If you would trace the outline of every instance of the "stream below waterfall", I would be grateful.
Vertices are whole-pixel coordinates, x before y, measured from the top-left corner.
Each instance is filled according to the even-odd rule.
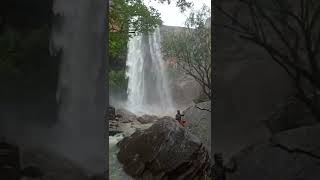
[[[130,177],[123,171],[122,166],[119,162],[117,158],[117,154],[119,150],[119,149],[116,144],[125,137],[124,136],[122,133],[120,133],[113,136],[109,136],[109,179],[112,180],[132,180],[132,178]]]
[[[116,144],[123,139],[125,137],[127,137],[131,135],[137,130],[143,130],[148,128],[153,124],[131,124],[125,123],[127,124],[121,124],[123,125],[122,129],[124,133],[120,133],[113,135],[115,136],[109,136],[109,180],[133,180],[133,178],[127,175],[123,170],[121,163],[118,161],[117,156],[119,149]]]

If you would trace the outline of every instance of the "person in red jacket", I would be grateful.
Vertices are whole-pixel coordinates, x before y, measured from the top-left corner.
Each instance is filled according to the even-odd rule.
[[[177,110],[176,119],[182,126],[185,126],[186,121],[182,120],[182,116],[185,116],[179,112],[181,111],[179,110]]]

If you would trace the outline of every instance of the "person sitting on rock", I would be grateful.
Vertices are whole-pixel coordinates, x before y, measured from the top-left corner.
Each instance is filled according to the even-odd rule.
[[[184,126],[184,122],[182,120],[182,116],[185,116],[179,112],[181,111],[179,110],[177,110],[176,119],[180,124]]]
[[[215,154],[214,155],[214,163],[216,163],[212,166],[212,170],[211,174],[213,178],[213,180],[226,180],[226,174],[228,173],[232,173],[236,171],[236,164],[234,160],[233,161],[233,167],[231,168],[225,167],[223,163],[223,157],[221,153],[217,153]]]

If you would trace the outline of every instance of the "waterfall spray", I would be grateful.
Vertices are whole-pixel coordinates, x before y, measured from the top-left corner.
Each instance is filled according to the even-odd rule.
[[[161,55],[160,28],[156,28],[154,32],[148,34],[144,34],[135,36],[129,40],[128,47],[127,65],[128,69],[126,74],[129,79],[128,86],[128,97],[127,108],[131,111],[138,114],[147,114],[170,115],[174,114],[174,110],[170,91],[168,87],[167,80],[166,68]]]

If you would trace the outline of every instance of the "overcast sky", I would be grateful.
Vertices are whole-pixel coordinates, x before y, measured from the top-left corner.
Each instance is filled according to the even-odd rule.
[[[153,0],[144,0],[144,2],[148,5],[153,7],[158,10],[161,14],[161,18],[163,22],[164,25],[175,26],[184,26],[184,23],[188,14],[189,14],[189,10],[184,13],[180,13],[180,12],[179,8],[175,6],[175,2],[174,2],[169,5],[166,3],[162,4],[157,2]],[[195,10],[196,9],[200,9],[202,6],[204,4],[211,8],[211,0],[188,0],[193,2]]]

